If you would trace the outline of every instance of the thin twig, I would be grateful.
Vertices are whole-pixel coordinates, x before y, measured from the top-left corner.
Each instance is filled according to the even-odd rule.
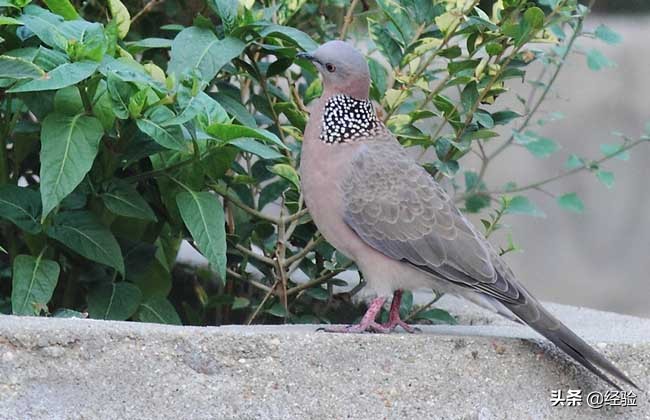
[[[271,265],[275,265],[275,261],[272,259],[261,254],[259,254],[246,247],[242,246],[241,244],[237,243],[235,246],[237,250],[250,257],[266,264]]]
[[[346,36],[348,30],[352,22],[353,18],[352,19],[354,9],[355,9],[359,1],[360,0],[352,0],[344,18],[343,24],[339,38],[339,39],[344,40]]]
[[[311,288],[319,285],[331,279],[342,272],[346,271],[346,270],[355,263],[349,262],[340,268],[323,275],[315,279],[305,283],[299,285],[292,288],[287,291],[287,296],[290,296],[299,292],[303,290]]]

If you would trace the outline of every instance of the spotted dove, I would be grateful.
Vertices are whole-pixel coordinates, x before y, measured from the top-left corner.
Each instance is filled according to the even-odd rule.
[[[321,73],[324,88],[322,95],[311,107],[309,120],[304,133],[300,169],[305,202],[316,225],[324,237],[339,251],[355,261],[367,282],[364,291],[371,304],[359,324],[328,330],[342,332],[389,332],[399,325],[411,333],[414,329],[400,319],[399,308],[402,290],[426,287],[461,296],[510,318],[527,324],[607,383],[620,389],[605,373],[636,387],[626,375],[553,316],[516,279],[513,273],[488,241],[459,210],[446,192],[405,150],[376,114],[369,97],[370,75],[367,63],[362,54],[345,42],[331,40],[312,52],[296,55],[312,62]],[[375,319],[384,304],[393,294],[388,323],[380,324]]]

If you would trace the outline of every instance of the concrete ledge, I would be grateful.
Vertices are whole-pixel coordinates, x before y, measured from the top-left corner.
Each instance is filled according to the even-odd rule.
[[[156,418],[217,419],[425,418],[430,419],[650,419],[649,394],[638,391],[637,407],[589,408],[585,401],[581,407],[553,407],[550,402],[551,390],[583,389],[584,398],[591,391],[606,391],[606,386],[562,356],[551,346],[520,339],[536,337],[530,330],[448,300],[446,307],[467,313],[461,319],[483,326],[425,326],[422,334],[352,335],[317,333],[314,326],[236,326],[203,328],[71,319],[0,317],[0,419],[152,419]],[[650,320],[555,305],[551,308],[645,389],[650,389]]]

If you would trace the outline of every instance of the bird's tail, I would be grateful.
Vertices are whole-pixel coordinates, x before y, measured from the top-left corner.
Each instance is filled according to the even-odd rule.
[[[551,314],[534,298],[528,294],[525,304],[505,304],[515,315],[532,328],[549,340],[583,366],[615,388],[621,390],[620,386],[613,382],[603,371],[623,382],[632,386],[637,389],[641,389],[626,376],[623,372]]]

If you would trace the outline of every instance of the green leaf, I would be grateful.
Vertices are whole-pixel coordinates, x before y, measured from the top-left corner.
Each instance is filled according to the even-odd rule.
[[[524,20],[532,29],[537,30],[541,29],[543,27],[544,23],[545,16],[543,11],[538,7],[529,7],[525,12],[523,16]]]
[[[618,44],[622,41],[622,37],[616,32],[607,26],[601,23],[596,29],[594,33],[597,38],[609,44],[613,45]]]
[[[41,203],[38,191],[28,188],[23,188],[12,185],[0,186],[0,217],[4,218],[12,222],[21,229],[33,234],[38,234],[41,230],[41,226],[39,221],[41,212]]]
[[[513,132],[515,143],[523,145],[535,156],[541,158],[546,158],[560,149],[559,145],[552,140],[538,135],[531,131],[526,131],[525,133]]]
[[[65,211],[54,216],[53,225],[46,231],[49,236],[86,258],[114,268],[124,276],[124,265],[121,250],[115,238],[108,228],[99,222],[92,213],[85,211]]]
[[[398,2],[394,0],[378,0],[377,3],[395,26],[401,35],[403,41],[406,43],[410,42],[413,38],[412,22],[403,6]]]
[[[288,313],[284,306],[280,303],[276,303],[269,308],[270,309],[265,310],[265,312],[277,317],[281,317],[284,318],[288,316]]]
[[[615,178],[614,173],[610,171],[599,170],[595,173],[600,182],[604,185],[609,189],[613,188],[615,180]]]
[[[134,218],[151,221],[158,221],[152,209],[137,191],[134,186],[125,182],[113,182],[101,196],[107,208],[112,212],[119,215]]]
[[[249,299],[242,297],[235,297],[232,304],[231,308],[234,310],[241,309],[248,307],[250,303]]]
[[[389,61],[392,67],[398,68],[400,64],[402,56],[402,51],[399,44],[391,35],[384,25],[370,18],[367,18],[369,34],[372,40],[380,51]]]
[[[269,168],[270,171],[286,179],[292,183],[296,188],[296,189],[300,190],[300,180],[297,172],[291,165],[285,164],[277,164]]]
[[[180,88],[177,94],[177,100],[178,104],[183,110],[179,115],[163,123],[163,126],[183,124],[193,119],[198,115],[200,121],[205,128],[214,123],[223,123],[228,121],[228,115],[221,105],[215,100],[204,92],[200,92],[195,96],[191,96],[191,90],[186,88]]]
[[[319,45],[307,34],[297,29],[291,27],[273,24],[269,24],[261,29],[258,33],[263,37],[267,37],[272,36],[284,39],[296,45],[306,51],[315,50]]]
[[[495,125],[506,125],[513,120],[517,118],[521,117],[521,115],[513,111],[507,110],[499,111],[491,114]]]
[[[227,37],[219,40],[213,32],[208,29],[196,27],[191,27],[185,29],[178,34],[172,42],[171,57],[168,67],[168,73],[180,76],[189,69],[196,69],[201,73],[203,80],[208,81],[212,80],[223,66],[243,52],[245,44],[237,38]]]
[[[610,60],[602,54],[599,50],[595,49],[590,49],[587,53],[587,63],[589,68],[594,71],[598,71],[604,68],[610,68],[615,67],[615,63]]]
[[[227,248],[226,241],[224,211],[218,199],[214,194],[207,192],[186,191],[178,194],[176,200],[181,216],[201,253],[207,258],[222,280],[226,279],[226,252]]]
[[[5,16],[0,16],[0,26],[7,25],[14,25],[21,26],[24,24],[23,23],[16,19],[11,17]]]
[[[152,38],[147,38],[136,41],[125,42],[129,50],[134,49],[140,50],[153,49],[166,49],[171,48],[173,40],[164,38],[150,37]]]
[[[63,22],[63,18],[40,7],[33,5],[29,5],[23,10],[23,14],[19,17],[19,21],[21,22],[42,41],[50,47],[57,47],[61,49],[65,49],[67,43],[65,38],[59,31],[59,27]]]
[[[241,138],[230,141],[229,143],[246,152],[254,154],[264,159],[272,160],[279,159],[283,158],[285,156],[273,149],[253,139],[249,138]]]
[[[447,324],[454,325],[458,323],[457,320],[446,311],[444,310],[435,308],[430,310],[424,311],[417,314],[416,319],[427,320],[435,324]]]
[[[519,195],[512,198],[509,202],[509,204],[506,210],[506,213],[511,214],[521,214],[544,218],[546,216],[544,212],[537,208],[535,204],[528,199],[528,198],[524,196]]]
[[[369,57],[368,61],[371,78],[373,85],[377,89],[378,97],[377,99],[381,99],[385,94],[388,87],[387,84],[387,73],[385,68],[379,63],[375,60]]]
[[[29,61],[19,57],[14,57],[6,55],[2,55],[0,58],[0,78],[23,79],[34,79],[43,77],[45,75],[45,71],[38,66]]]
[[[625,161],[629,160],[630,156],[629,151],[623,149],[624,145],[602,144],[601,143],[600,148],[601,152],[607,157],[613,157],[620,160]]]
[[[568,193],[558,197],[557,202],[563,209],[577,213],[582,213],[584,210],[584,205],[582,201],[576,193]]]
[[[14,260],[13,264],[12,287],[11,299],[12,305],[12,313],[15,315],[39,315],[42,309],[50,300],[57,283],[60,270],[59,266],[57,262],[45,259],[40,254],[37,258],[27,255],[18,255]]]
[[[102,283],[97,285],[90,290],[88,294],[88,311],[90,318],[96,319],[124,321],[131,317],[136,311],[141,303],[142,295],[138,287],[130,283],[122,281],[117,283]]]
[[[238,14],[239,2],[238,0],[211,0],[207,2],[211,8],[215,11],[220,18],[223,24],[224,28],[227,33],[230,33],[235,27]]]
[[[470,112],[478,99],[479,95],[477,87],[476,82],[472,81],[473,82],[468,83],[465,87],[461,93],[461,101],[463,108],[466,113]]]
[[[41,164],[40,179],[41,183],[40,188],[43,207],[43,219],[71,192],[77,187],[91,168],[98,150],[99,143],[103,134],[103,127],[97,118],[83,115],[69,116],[52,112],[43,121],[41,133],[41,145],[40,158]]]
[[[571,154],[568,158],[566,163],[565,166],[567,169],[573,169],[580,168],[585,166],[585,160],[580,157],[574,154]]]
[[[78,318],[83,319],[87,317],[87,316],[82,313],[81,312],[70,309],[64,308],[60,308],[62,309],[57,309],[52,315],[53,317],[58,318]]]
[[[52,90],[59,89],[76,84],[90,77],[95,71],[99,64],[96,62],[76,62],[74,63],[66,63],[57,67],[40,78],[28,81],[8,90],[9,93],[28,92]]]
[[[110,13],[117,26],[117,32],[119,39],[124,39],[128,33],[130,28],[131,19],[130,14],[128,10],[123,3],[119,0],[108,0],[108,5]]]
[[[44,0],[44,2],[52,12],[61,16],[67,20],[72,20],[80,18],[74,7],[69,0]]]
[[[107,89],[111,100],[113,112],[114,112],[116,117],[122,119],[127,119],[129,116],[129,105],[131,96],[136,93],[136,88],[129,83],[121,80],[114,72],[109,72],[107,78]]]
[[[167,324],[178,325],[182,324],[181,320],[172,304],[165,298],[156,296],[141,304],[137,316],[139,321],[143,322]]]
[[[165,106],[160,105],[147,112],[146,118],[136,120],[136,124],[140,130],[154,139],[157,143],[166,148],[179,151],[188,151],[189,143],[183,137],[182,131],[179,125],[163,127],[163,123],[175,117],[175,114]]]
[[[239,125],[229,124],[218,124],[213,124],[206,128],[207,133],[221,140],[226,141],[242,138],[254,138],[273,143],[283,149],[288,149],[276,135],[266,130]]]

